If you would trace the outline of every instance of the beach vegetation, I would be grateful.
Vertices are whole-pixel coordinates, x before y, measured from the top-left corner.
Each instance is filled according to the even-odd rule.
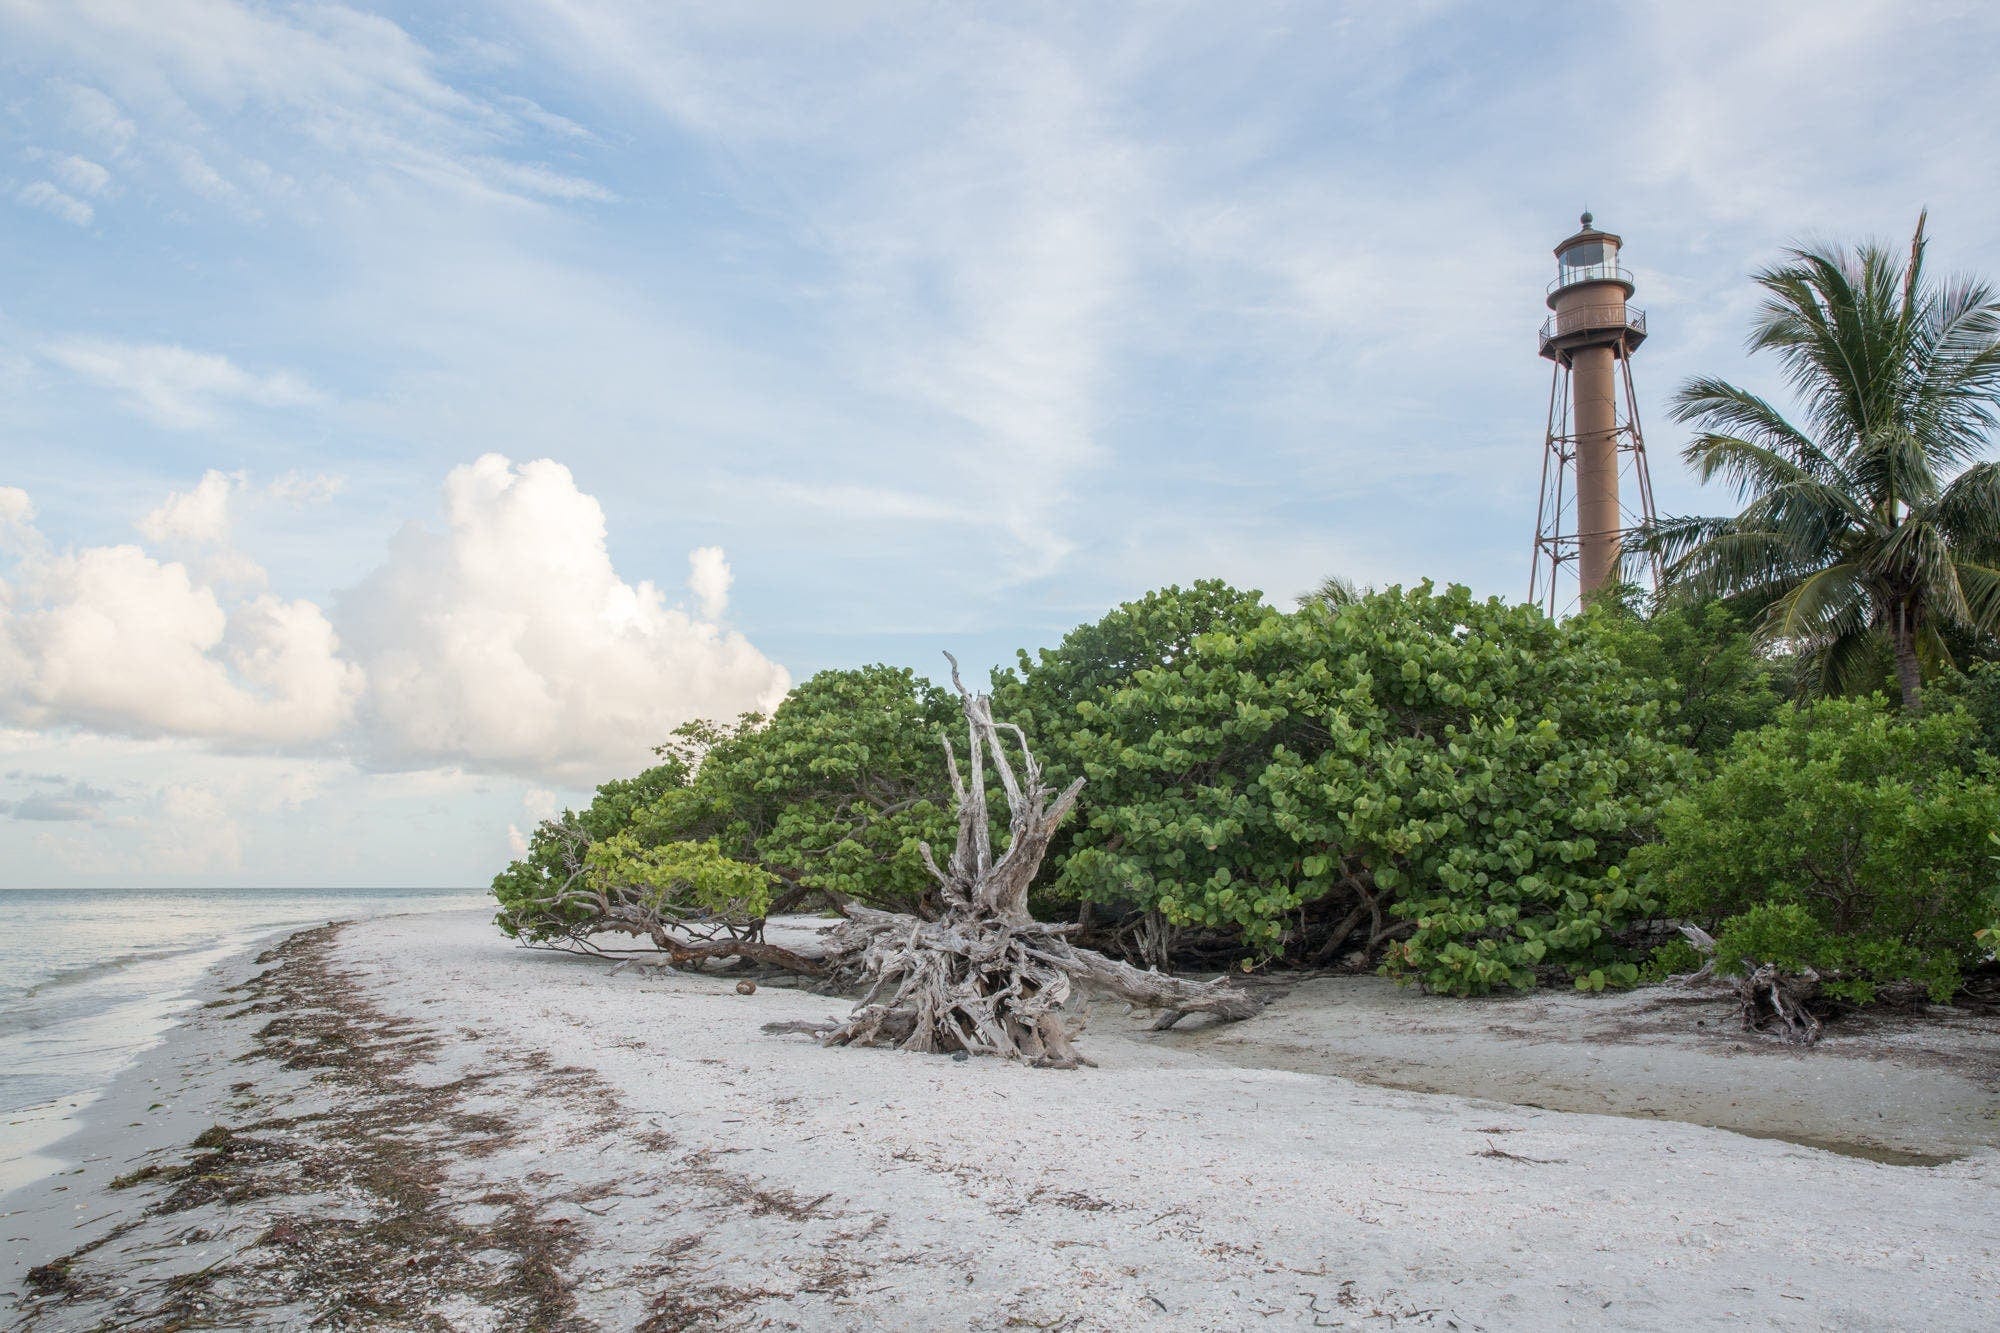
[[[1744,977],[1767,965],[1781,976],[1811,975],[1820,995],[1860,1005],[1894,994],[1920,994],[1941,1003],[1957,992],[1965,972],[1990,951],[1977,935],[1997,919],[1990,837],[2000,819],[2000,768],[1980,747],[1976,720],[1962,708],[1937,709],[1909,718],[1878,697],[1784,706],[1773,723],[1738,737],[1709,777],[1668,802],[1660,817],[1659,839],[1636,854],[1633,865],[1673,914],[1713,933],[1719,971]]]
[[[1261,615],[1245,628],[1197,636],[1172,664],[1140,670],[1128,685],[1077,705],[1079,728],[1069,739],[1092,792],[1055,885],[1066,896],[1159,912],[1175,926],[1227,939],[1246,960],[1328,961],[1349,951],[1382,956],[1386,972],[1452,994],[1531,986],[1550,976],[1609,986],[1637,980],[1636,961],[1619,937],[1653,905],[1620,867],[1689,766],[1688,753],[1665,736],[1664,704],[1587,633],[1555,623],[1535,610],[1428,584],[1370,594],[1345,607],[1315,602],[1290,615]]]
[[[1792,665],[1789,656],[1757,642],[1755,615],[1738,603],[1681,599],[1652,601],[1628,584],[1609,596],[1597,597],[1577,621],[1629,674],[1649,682],[1665,707],[1663,717],[1672,738],[1703,756],[1713,756],[1727,747],[1739,733],[1767,724],[1790,692]]]
[[[889,910],[933,911],[935,887],[921,860],[921,843],[947,840],[954,825],[941,738],[959,723],[954,697],[907,668],[876,665],[819,672],[792,690],[768,718],[750,714],[727,727],[699,721],[680,728],[661,751],[679,762],[688,779],[634,812],[633,832],[641,843],[711,842],[729,856],[760,869],[776,883],[773,911],[856,901]]]

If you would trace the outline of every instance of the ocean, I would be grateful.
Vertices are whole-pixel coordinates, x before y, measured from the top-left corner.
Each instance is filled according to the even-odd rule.
[[[25,1183],[61,1165],[46,1149],[103,1090],[117,1071],[166,1033],[208,967],[265,935],[346,918],[490,905],[484,890],[81,889],[77,890],[0,890],[0,1104],[0,1192]]]

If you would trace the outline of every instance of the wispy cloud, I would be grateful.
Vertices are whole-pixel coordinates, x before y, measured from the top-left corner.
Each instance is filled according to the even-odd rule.
[[[411,178],[485,198],[608,200],[603,186],[514,150],[534,136],[560,132],[561,119],[518,97],[483,95],[450,83],[434,53],[389,18],[338,3],[275,8],[227,0],[153,0],[145,5],[95,4],[25,7],[4,15],[17,45],[55,52],[95,77],[68,81],[63,92],[71,122],[110,152],[152,158],[163,164],[184,190],[250,217],[325,189],[366,191],[372,181]],[[263,161],[269,137],[230,133],[247,112],[267,129],[298,135],[326,156],[313,190]],[[148,118],[143,133],[134,113]]]
[[[53,362],[97,385],[114,390],[127,405],[164,427],[187,430],[215,425],[225,407],[240,404],[277,408],[314,406],[326,398],[300,375],[288,371],[250,372],[223,355],[169,344],[138,344],[100,338],[68,338],[49,343],[43,350]]]
[[[47,180],[37,180],[19,188],[15,197],[21,203],[41,210],[77,226],[88,226],[94,221],[95,211],[89,203],[65,192]]]
[[[116,799],[112,791],[79,781],[60,781],[55,789],[35,792],[14,801],[0,801],[0,810],[15,820],[46,823],[89,822],[102,817],[106,803]]]
[[[110,171],[101,164],[75,154],[65,154],[54,159],[51,166],[58,179],[68,188],[80,195],[92,197],[103,196],[110,188],[112,179]]]

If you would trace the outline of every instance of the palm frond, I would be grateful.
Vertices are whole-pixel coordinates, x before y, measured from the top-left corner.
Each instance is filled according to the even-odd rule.
[[[1934,467],[1942,474],[1963,465],[1980,452],[1996,422],[1996,397],[2000,395],[2000,295],[1986,283],[1956,277],[1931,299],[1919,328],[1912,370],[1909,418],[1911,429],[1924,439]]]
[[[1960,560],[1954,563],[1954,575],[1966,608],[1965,623],[1975,633],[1992,635],[2000,632],[2000,567]]]
[[[1802,655],[1802,664],[1813,679],[1820,693],[1836,695],[1864,694],[1885,687],[1889,677],[1889,659],[1885,643],[1880,636],[1862,630],[1841,635],[1811,648]]]
[[[1790,423],[1774,405],[1753,393],[1717,378],[1699,377],[1686,382],[1674,395],[1669,411],[1675,421],[1699,424],[1712,434],[1739,437],[1787,458],[1801,468],[1816,473],[1831,462],[1807,436]]]
[[[1976,464],[1962,472],[1946,486],[1927,516],[1935,522],[1955,549],[1975,558],[2000,558],[2000,462],[1989,461]]]
[[[1705,485],[1720,476],[1734,485],[1739,499],[1785,486],[1826,484],[1838,470],[1828,459],[1822,468],[1802,464],[1767,445],[1732,435],[1705,433],[1698,436],[1683,449],[1683,460],[1694,469],[1699,480]]]
[[[1865,631],[1869,622],[1869,599],[1861,568],[1844,562],[1821,569],[1796,584],[1774,602],[1767,611],[1759,636],[1767,640],[1822,642],[1842,634]]]

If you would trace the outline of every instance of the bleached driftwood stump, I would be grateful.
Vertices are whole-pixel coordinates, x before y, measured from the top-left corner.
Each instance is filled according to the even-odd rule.
[[[1090,1063],[1073,1044],[1082,1022],[1063,1013],[1076,984],[1113,994],[1141,1008],[1166,1011],[1156,1027],[1166,1027],[1192,1011],[1240,1020],[1260,1007],[1246,991],[1219,981],[1202,985],[1133,967],[1072,944],[1065,936],[1076,927],[1035,921],[1028,909],[1028,891],[1056,830],[1074,806],[1084,782],[1080,777],[1059,793],[1051,792],[1019,726],[994,722],[990,697],[965,690],[956,661],[948,655],[968,726],[968,762],[962,772],[950,741],[944,742],[959,820],[956,844],[948,866],[940,869],[928,844],[921,852],[941,888],[942,911],[935,921],[850,904],[827,942],[827,969],[866,987],[860,1002],[845,1022],[813,1033],[828,1044],[879,1044],[917,1052],[969,1052],[1064,1068]],[[996,860],[989,828],[986,769],[990,761],[1010,811],[1008,844]],[[1010,759],[1002,731],[1010,733],[1020,766]]]

